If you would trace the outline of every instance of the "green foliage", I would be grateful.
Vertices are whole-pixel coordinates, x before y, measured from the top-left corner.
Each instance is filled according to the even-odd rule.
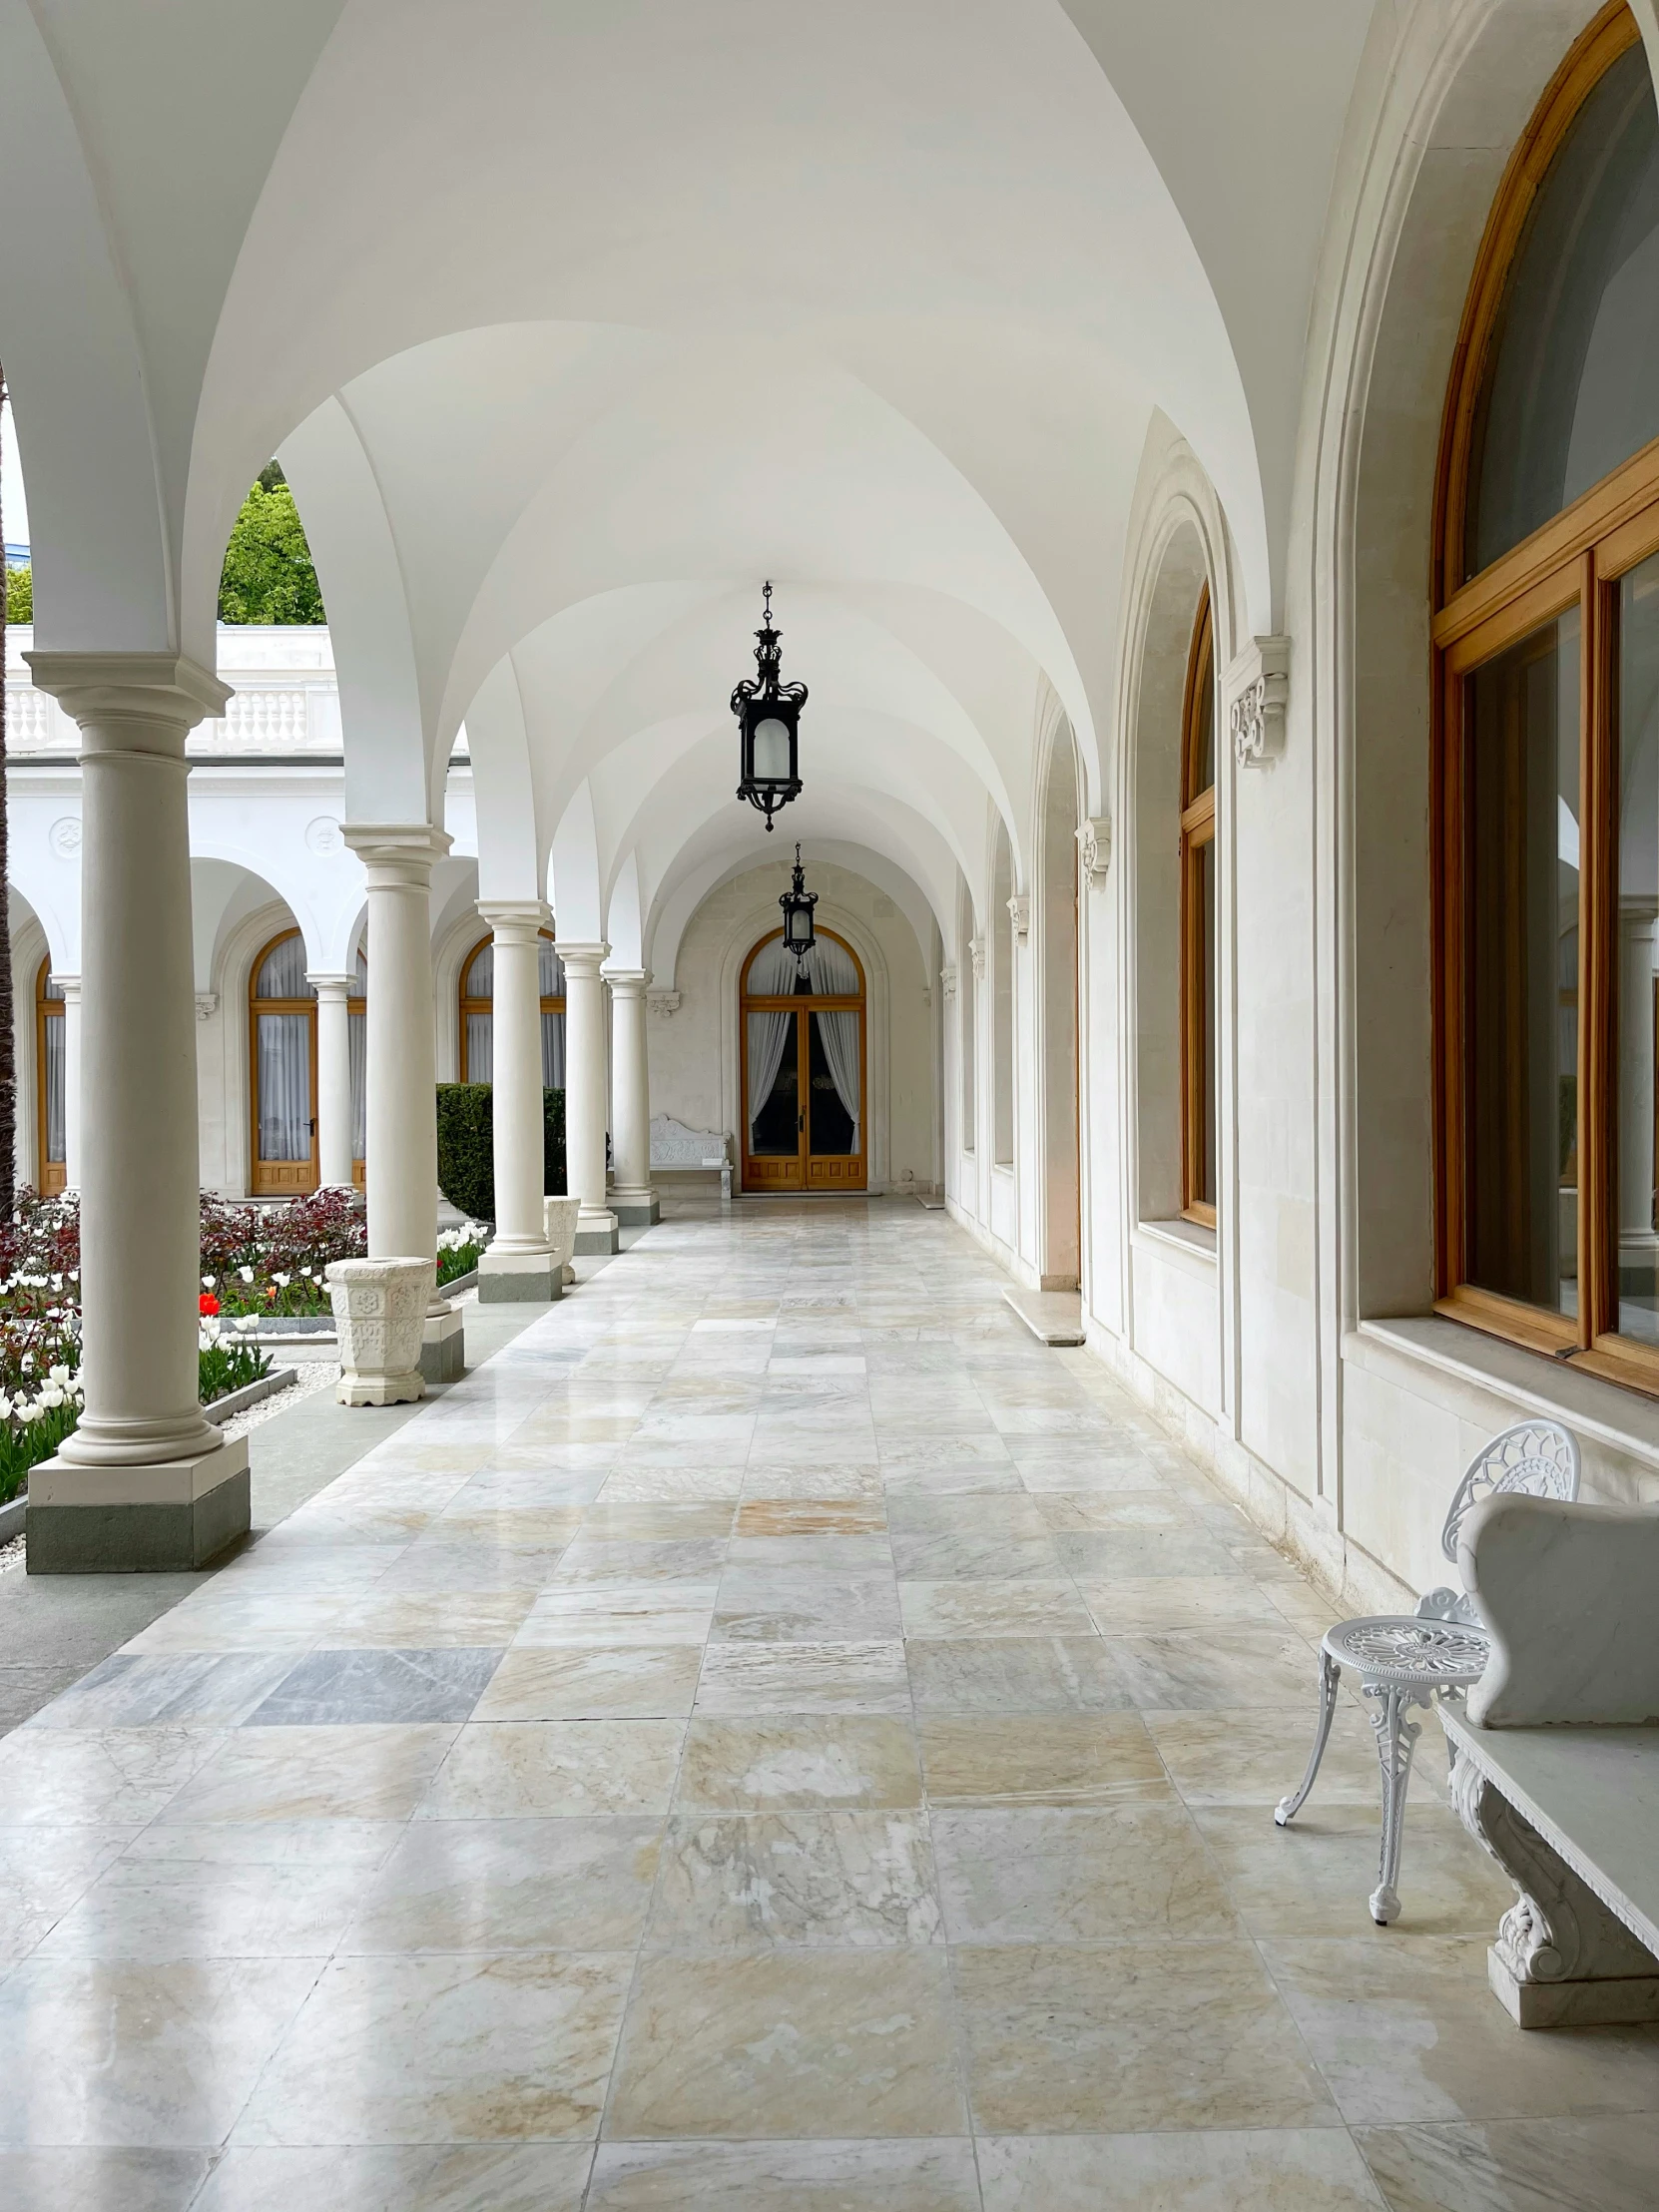
[[[327,621],[309,550],[292,495],[276,463],[271,463],[251,489],[231,533],[220,587],[219,618],[226,624],[318,625]]]
[[[6,621],[11,624],[27,625],[33,622],[32,583],[32,568],[26,566],[5,568]]]
[[[438,1182],[444,1197],[470,1219],[490,1223],[494,1218],[492,1092],[489,1084],[457,1084],[437,1086]],[[561,1088],[544,1090],[544,1192],[560,1196],[566,1191],[565,1094]]]
[[[256,1343],[227,1341],[199,1350],[199,1395],[205,1406],[271,1374],[274,1364],[270,1355],[260,1352]]]
[[[485,1247],[485,1241],[480,1237],[468,1237],[448,1246],[444,1245],[441,1236],[437,1256],[436,1285],[442,1287],[474,1272]]]
[[[52,1456],[77,1423],[81,1406],[76,1401],[69,1401],[41,1412],[35,1418],[16,1425],[9,1421],[0,1422],[0,1504],[10,1501],[24,1487],[31,1467]]]

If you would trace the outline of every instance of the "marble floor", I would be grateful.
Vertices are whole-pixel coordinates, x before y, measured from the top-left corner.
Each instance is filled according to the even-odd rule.
[[[1484,1988],[1484,1945],[1511,1893],[1446,1811],[1432,1723],[1410,1811],[1399,1924],[1370,1924],[1378,1781],[1366,1722],[1347,1699],[1318,1795],[1290,1834],[1270,1814],[1303,1763],[1323,1605],[1086,1353],[1040,1346],[1001,1300],[1002,1278],[945,1216],[900,1203],[769,1204],[674,1216],[0,1744],[0,2204],[9,2212],[271,2212],[306,2202],[337,2212],[1635,2212],[1659,2204],[1659,2030],[1519,2034]]]

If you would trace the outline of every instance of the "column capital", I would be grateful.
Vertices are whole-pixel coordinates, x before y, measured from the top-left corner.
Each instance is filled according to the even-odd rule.
[[[433,863],[447,854],[452,843],[447,833],[428,825],[381,825],[347,824],[342,827],[343,841],[361,860],[369,874],[371,888],[427,888]]]
[[[83,732],[83,752],[155,754],[183,759],[186,734],[200,721],[223,716],[233,692],[217,676],[186,656],[163,652],[124,653],[32,651],[25,655],[36,688],[56,698]]]
[[[477,903],[477,912],[489,925],[495,938],[505,943],[537,944],[542,931],[551,923],[551,910],[544,901],[537,899],[480,899]]]
[[[603,971],[603,978],[610,986],[614,996],[625,998],[643,997],[651,981],[651,971],[638,968],[607,968]]]
[[[323,971],[307,971],[306,979],[316,992],[319,999],[337,1000],[348,997],[355,982],[355,975],[346,973]]]
[[[598,978],[603,963],[609,955],[610,947],[607,941],[569,942],[561,938],[555,938],[555,948],[568,976],[572,972],[583,977]]]

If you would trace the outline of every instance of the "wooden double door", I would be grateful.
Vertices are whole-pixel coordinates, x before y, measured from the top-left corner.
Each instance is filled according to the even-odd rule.
[[[847,947],[843,957],[813,963],[801,982],[854,983],[854,989],[755,991],[754,982],[781,982],[776,960],[766,963],[758,977],[753,955],[742,1002],[743,1084],[746,1103],[742,1186],[747,1192],[859,1191],[865,1188],[865,1023],[861,973]]]

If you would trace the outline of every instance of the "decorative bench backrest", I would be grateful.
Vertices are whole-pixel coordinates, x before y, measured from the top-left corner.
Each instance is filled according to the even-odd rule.
[[[1546,1419],[1516,1423],[1490,1439],[1467,1468],[1452,1499],[1442,1531],[1442,1552],[1455,1565],[1458,1537],[1464,1519],[1475,1506],[1498,1494],[1521,1494],[1570,1502],[1577,1498],[1580,1475],[1580,1455],[1576,1437],[1560,1422]]]
[[[729,1139],[725,1133],[694,1130],[666,1115],[659,1115],[652,1119],[650,1151],[652,1169],[670,1169],[727,1168],[730,1163]]]

